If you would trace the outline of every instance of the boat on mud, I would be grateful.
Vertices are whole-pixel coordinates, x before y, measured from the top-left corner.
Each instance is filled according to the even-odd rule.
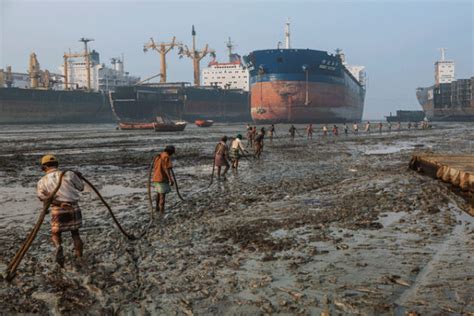
[[[199,127],[209,127],[213,125],[214,123],[214,121],[213,120],[209,120],[197,119],[195,122],[195,124]]]
[[[175,122],[165,116],[160,116],[156,118],[156,122],[154,122],[154,128],[155,132],[168,132],[183,131],[185,128],[187,124],[185,121],[179,121]]]

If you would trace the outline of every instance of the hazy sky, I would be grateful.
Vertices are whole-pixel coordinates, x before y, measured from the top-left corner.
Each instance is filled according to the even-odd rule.
[[[198,46],[202,47],[207,42],[217,53],[218,59],[226,60],[225,40],[230,36],[236,44],[236,52],[243,55],[257,49],[275,48],[278,41],[284,41],[283,29],[287,17],[291,19],[292,43],[293,48],[311,48],[333,52],[337,48],[344,49],[349,64],[365,65],[369,77],[364,118],[380,118],[398,109],[420,109],[415,96],[415,87],[432,85],[434,65],[439,56],[438,48],[447,47],[447,58],[456,60],[456,78],[466,78],[474,75],[474,39],[473,35],[474,1],[431,1],[427,0],[403,1],[221,1],[38,1],[0,0],[0,68],[11,65],[14,71],[23,72],[27,71],[29,54],[35,51],[42,68],[57,72],[64,52],[68,50],[81,51],[83,45],[77,41],[82,37],[95,38],[90,46],[101,53],[101,62],[108,64],[111,57],[125,55],[125,70],[144,79],[159,72],[159,56],[153,52],[143,53],[143,45],[152,36],[158,41],[169,41],[173,35],[180,41],[189,45],[191,41],[190,33],[192,23],[196,26]],[[176,53],[168,54],[168,81],[192,81],[192,64],[190,58],[179,59]],[[210,59],[206,57],[201,64],[205,66]]]

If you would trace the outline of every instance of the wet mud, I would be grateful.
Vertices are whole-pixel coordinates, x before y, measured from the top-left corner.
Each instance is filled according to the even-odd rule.
[[[24,313],[59,314],[141,314],[183,315],[204,314],[234,315],[293,314],[309,315],[332,314],[403,315],[409,313],[474,315],[474,219],[463,211],[469,203],[445,184],[409,170],[408,163],[414,152],[473,153],[474,124],[436,124],[433,129],[322,137],[316,134],[312,141],[303,137],[289,138],[287,125],[277,125],[277,136],[271,144],[267,138],[262,160],[242,159],[238,174],[230,171],[225,182],[214,180],[209,188],[214,145],[222,135],[244,134],[244,125],[217,125],[207,129],[188,127],[184,133],[168,134],[116,131],[112,125],[33,127],[0,127],[0,270],[4,270],[37,219],[42,205],[35,197],[36,182],[42,176],[38,160],[45,153],[56,153],[63,168],[78,170],[100,189],[126,230],[138,235],[149,224],[146,190],[146,180],[150,159],[169,143],[178,147],[174,165],[184,202],[173,192],[168,195],[166,216],[155,220],[141,241],[129,241],[117,230],[106,210],[90,189],[83,193],[81,203],[85,223],[81,231],[85,245],[84,258],[74,260],[71,239],[65,233],[66,264],[63,270],[55,265],[50,239],[48,217],[11,283],[0,281],[0,311],[6,314]]]

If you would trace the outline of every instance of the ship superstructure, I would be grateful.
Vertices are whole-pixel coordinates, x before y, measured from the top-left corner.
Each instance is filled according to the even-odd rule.
[[[429,120],[440,121],[474,121],[474,77],[466,79],[455,79],[455,62],[451,60],[446,60],[445,55],[445,49],[441,48],[441,59],[435,62],[435,71],[434,76],[435,82],[434,86],[417,88],[416,93],[417,98],[426,115]]]
[[[228,62],[220,63],[214,60],[209,63],[208,68],[203,69],[201,76],[203,82],[203,86],[217,86],[223,89],[241,89],[249,92],[249,73],[247,68],[242,63],[240,55],[233,53],[233,44],[230,38],[226,44],[229,51],[228,55],[229,59]]]
[[[253,51],[243,59],[250,72],[251,111],[252,119],[259,123],[322,123],[360,121],[362,116],[365,96],[365,73],[363,66],[355,67],[350,71],[345,61],[345,56],[340,49],[334,54],[330,54],[325,51],[306,49],[297,49],[291,48],[290,40],[289,21],[285,28],[285,48],[270,49]]]

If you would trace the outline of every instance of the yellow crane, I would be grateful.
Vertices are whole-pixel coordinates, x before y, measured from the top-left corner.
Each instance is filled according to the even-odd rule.
[[[193,45],[191,50],[185,45],[180,47],[179,55],[188,57],[193,60],[194,72],[194,85],[199,87],[200,83],[200,61],[208,54],[215,58],[215,51],[209,48],[208,44],[201,50],[196,50],[196,32],[193,24],[192,29]]]
[[[166,43],[162,42],[158,44],[156,43],[152,37],[149,42],[145,44],[143,50],[145,53],[150,49],[157,51],[160,55],[161,67],[159,77],[160,75],[160,83],[166,83],[167,79],[166,60],[166,54],[175,47],[177,46],[181,46],[183,44],[177,43],[176,44],[176,39],[177,38],[173,37],[171,42],[170,43]]]

